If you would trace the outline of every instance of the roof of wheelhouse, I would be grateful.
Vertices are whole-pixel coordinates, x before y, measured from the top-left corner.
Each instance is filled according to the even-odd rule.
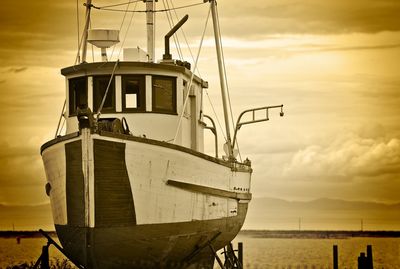
[[[129,72],[135,69],[145,69],[157,71],[171,71],[184,74],[189,77],[192,77],[192,72],[188,69],[183,66],[178,65],[174,64],[152,63],[146,62],[132,62],[122,61],[118,63],[116,74],[119,71]],[[72,66],[61,69],[61,75],[67,76],[82,72],[87,75],[91,74],[100,73],[104,74],[104,71],[109,71],[110,75],[116,63],[115,61],[113,62],[104,62],[84,63],[77,65]],[[208,82],[195,75],[194,74],[193,80],[198,83],[201,84],[203,88],[208,88]]]

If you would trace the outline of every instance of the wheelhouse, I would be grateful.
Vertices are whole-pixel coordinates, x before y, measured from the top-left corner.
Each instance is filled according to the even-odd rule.
[[[109,89],[100,113],[100,119],[109,118],[125,118],[133,135],[174,143],[190,148],[197,151],[203,152],[203,136],[204,126],[202,118],[202,97],[203,89],[208,87],[208,83],[192,73],[187,67],[174,64],[135,62],[118,62],[115,69],[115,62],[100,62],[96,63],[86,63],[62,69],[61,73],[66,77],[66,116],[67,120],[66,127],[67,134],[79,131],[77,116],[78,108],[88,108],[95,113],[98,111],[109,83]],[[190,91],[185,110],[183,108],[188,91]],[[181,125],[178,129],[179,117],[182,117]],[[193,78],[190,89],[188,89],[192,76]]]

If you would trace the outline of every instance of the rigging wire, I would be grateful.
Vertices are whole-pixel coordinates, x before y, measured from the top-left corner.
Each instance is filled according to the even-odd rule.
[[[173,36],[176,37],[176,41],[174,42],[176,42],[177,50],[181,51],[180,52],[182,62],[184,58],[184,57],[180,43],[179,38],[178,32],[177,34]],[[171,21],[174,22],[172,12],[171,10],[167,11],[166,13],[170,14]],[[170,9],[169,0],[166,0],[167,5],[168,9],[169,7]],[[181,19],[177,17],[177,21],[178,21]],[[182,30],[183,28],[183,26],[179,28]]]
[[[120,6],[124,5],[128,5],[128,6],[132,3],[143,2],[143,0],[137,0],[133,1],[130,1],[122,3],[110,5],[99,7],[102,8],[106,8]]]
[[[207,99],[211,107],[215,118],[217,122],[221,133],[224,138],[225,142],[227,142],[227,140],[224,129],[222,127],[221,123],[217,114],[215,108],[211,99],[208,93],[207,89],[205,89],[205,92],[207,96]],[[180,30],[182,33],[186,44],[193,62],[195,61],[195,59],[192,51],[188,41],[184,30],[182,29],[184,28],[180,28]],[[180,20],[179,19],[179,16],[174,5],[172,0],[170,1],[171,3],[172,9],[174,12],[176,19]],[[194,68],[193,72],[196,72],[196,70],[201,78],[201,73],[199,68],[197,64]],[[203,111],[199,112],[202,113],[202,112]]]
[[[66,121],[65,116],[61,126],[59,130],[59,135],[61,135],[61,133],[65,125]]]
[[[100,117],[101,111],[104,105],[108,92],[114,76],[117,65],[118,67],[119,62],[119,58],[124,44],[126,40],[127,34],[129,31],[134,15],[134,13],[132,13],[129,23],[119,50],[117,58],[117,61],[115,62],[113,70],[108,84],[104,95],[100,106],[96,114],[97,115],[97,119]],[[136,9],[137,3],[135,3],[135,5],[134,9]]]
[[[121,46],[119,50],[118,56],[117,57],[119,61],[119,59],[120,55],[125,42],[129,31],[133,21],[134,15],[134,13],[132,13],[127,29],[124,36],[123,41],[122,40]],[[136,2],[134,7],[134,11],[135,10],[137,6],[137,2]]]
[[[58,133],[62,130],[58,129],[60,128],[60,124],[64,115],[64,111],[66,108],[66,99],[65,99],[63,104],[63,108],[62,108],[58,123],[57,128],[55,133],[55,137],[57,137]],[[64,119],[65,121],[65,118]]]
[[[75,65],[79,62],[81,61],[80,56],[81,48],[84,38],[85,34],[86,36],[86,31],[84,30],[82,33],[81,39],[80,39],[77,53],[74,64]],[[86,14],[86,19],[87,21],[87,16],[90,16],[90,11],[91,10],[87,9]],[[87,25],[86,24],[88,22],[85,22],[85,29],[86,29]]]
[[[227,142],[227,140],[224,129],[223,129],[218,117],[215,109],[212,102],[207,90],[205,92],[206,94],[212,109],[217,121],[219,127],[222,134],[224,138],[225,142]]]
[[[180,48],[179,44],[179,40],[177,40],[177,35],[173,35],[172,38],[173,36],[174,43],[178,53],[180,60],[183,60],[183,56],[181,51]],[[165,13],[169,24],[170,28],[173,28],[174,24],[173,18],[172,17],[170,11],[169,11]],[[163,4],[165,9],[169,8],[168,3],[166,4],[164,0],[163,0]]]
[[[91,44],[92,59],[92,63],[93,62],[95,61],[94,56],[94,46],[95,45]],[[91,18],[89,22],[90,28],[92,28],[91,22]]]
[[[222,56],[222,61],[225,84],[226,85],[229,108],[230,111],[233,131],[235,131],[235,125],[234,121],[233,112],[230,95],[228,84],[227,74],[225,62],[224,52],[222,42],[220,27],[218,27],[218,33],[220,37],[221,52]],[[236,139],[235,143],[237,146],[239,157],[242,162],[242,159],[239,147],[237,140]],[[218,25],[219,23],[219,16],[218,9],[216,9],[216,13],[217,19]],[[232,145],[233,147],[235,146],[233,145]]]
[[[126,9],[124,13],[124,14],[119,30],[120,33],[121,31],[127,14],[127,12],[128,8],[129,10],[130,3],[128,3],[126,7]],[[110,60],[112,59],[116,46],[113,46],[113,48],[110,56]],[[132,14],[133,16],[133,13]]]
[[[96,113],[96,118],[98,119],[100,117],[101,111],[104,105],[106,98],[107,97],[110,86],[114,77],[115,71],[117,66],[119,62],[119,58],[115,63],[112,71],[111,76],[109,81],[104,95],[101,103],[99,108],[98,109]]]
[[[80,31],[80,26],[79,9],[79,0],[77,0],[76,3],[76,10],[77,14],[76,12],[77,18],[77,46],[79,52],[80,46],[80,37],[79,39]]]
[[[126,12],[140,13],[144,13],[151,12],[155,13],[160,12],[166,12],[171,10],[175,10],[187,8],[202,5],[206,3],[206,2],[202,3],[188,4],[190,5],[181,6],[174,8],[166,9],[162,9],[150,11],[144,10],[129,10]],[[120,12],[125,12],[125,10],[119,9],[115,9],[93,6],[95,5],[91,5],[91,7],[95,8],[95,9],[107,11]]]
[[[176,141],[181,124],[183,118],[187,103],[191,88],[194,76],[194,72],[192,72],[190,82],[187,87],[188,87],[188,91],[187,91],[181,114],[179,118],[179,119],[175,135],[173,141],[174,144]],[[211,5],[206,19],[206,20],[199,47],[196,59],[194,63],[194,69],[196,68],[200,54],[203,42],[207,27],[211,11]]]
[[[185,33],[182,26],[182,28],[179,29],[182,33],[186,44],[190,54],[193,62],[194,62],[195,59],[191,49],[187,40],[186,34]],[[179,17],[172,0],[171,1],[171,5],[176,17],[178,21],[179,19]],[[197,65],[196,69],[193,70],[193,72],[196,72],[197,69],[197,71],[200,77],[201,77],[200,71]]]

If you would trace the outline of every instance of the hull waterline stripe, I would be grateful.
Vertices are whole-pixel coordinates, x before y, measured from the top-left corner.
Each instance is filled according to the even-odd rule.
[[[235,199],[240,200],[251,200],[252,194],[250,193],[240,193],[228,191],[210,187],[189,183],[172,180],[167,180],[166,184],[172,186],[190,191],[217,196]]]

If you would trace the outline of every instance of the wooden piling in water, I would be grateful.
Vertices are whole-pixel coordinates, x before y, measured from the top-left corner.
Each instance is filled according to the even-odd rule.
[[[46,245],[42,247],[42,251],[40,267],[42,269],[50,269],[49,260],[49,249],[48,251],[49,245]]]
[[[240,242],[238,244],[238,260],[242,267],[243,269],[243,244],[244,243]]]
[[[358,269],[367,269],[367,260],[364,252],[361,252],[359,257],[358,258]]]
[[[333,269],[338,269],[338,247],[337,245],[333,245]]]
[[[373,269],[373,260],[372,251],[372,247],[371,245],[367,245],[367,264],[368,269]]]

